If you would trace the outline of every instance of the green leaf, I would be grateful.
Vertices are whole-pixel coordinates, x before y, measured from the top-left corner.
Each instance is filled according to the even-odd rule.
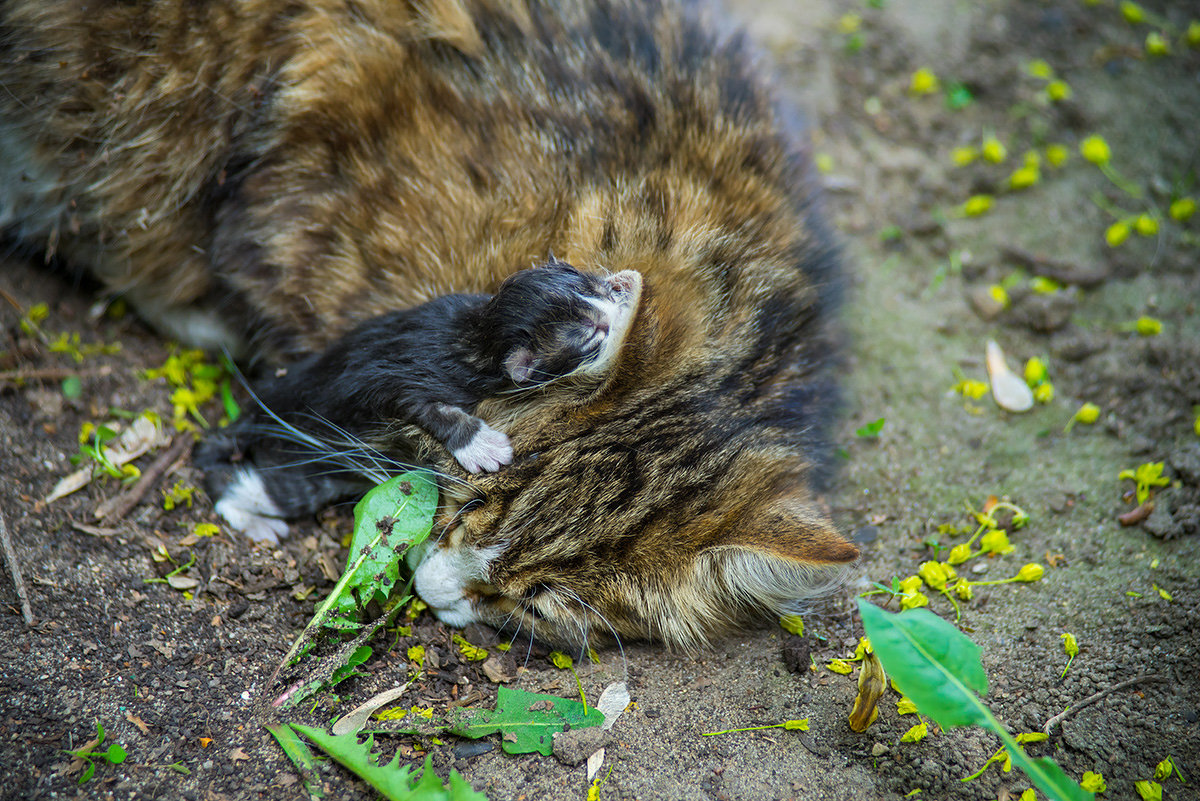
[[[446,729],[451,733],[474,738],[497,732],[502,732],[501,744],[504,751],[512,754],[537,752],[549,756],[552,752],[552,734],[565,730],[568,724],[575,729],[601,725],[605,719],[603,714],[594,708],[586,708],[578,701],[501,686],[498,690],[497,704],[494,712],[478,711],[473,715],[469,709]]]
[[[1067,776],[1054,761],[1046,758],[1030,758],[974,693],[986,691],[987,679],[980,660],[981,649],[954,626],[923,609],[891,614],[859,598],[859,608],[865,630],[875,652],[900,691],[915,702],[920,712],[932,718],[943,728],[970,725],[980,725],[994,732],[1007,748],[1012,760],[1044,794],[1058,801],[1089,801],[1093,797]]]
[[[451,709],[444,718],[434,717],[431,721],[408,722],[412,717],[400,720],[396,726],[364,730],[376,733],[411,733],[428,735],[441,731],[474,739],[500,732],[502,749],[508,753],[539,753],[549,756],[552,752],[552,735],[568,728],[585,728],[604,724],[604,714],[593,707],[586,707],[579,701],[502,686],[498,688],[496,710]]]
[[[310,770],[315,766],[312,755],[306,744],[296,734],[295,730],[285,724],[273,724],[264,726],[276,740],[285,754],[296,767]]]
[[[432,756],[427,756],[420,777],[414,776],[412,765],[401,765],[399,753],[389,764],[380,765],[372,749],[374,742],[371,736],[361,743],[355,734],[335,736],[320,729],[293,723],[293,727],[334,759],[357,775],[391,801],[487,801],[486,796],[473,790],[455,771],[451,771],[449,787],[444,786],[431,767]]]
[[[110,764],[114,765],[123,763],[127,756],[125,749],[119,744],[114,743],[110,745],[107,751],[103,756]]]
[[[372,648],[362,644],[352,652],[344,664],[334,670],[328,682],[328,687],[332,687],[356,675],[362,675],[355,669],[368,660],[372,654]]]
[[[866,633],[889,675],[903,694],[912,700],[923,714],[934,719],[942,728],[985,723],[986,711],[973,692],[986,693],[987,679],[980,662],[981,649],[949,623],[925,609],[910,610],[898,615],[890,614],[872,604],[860,600],[859,605]]]
[[[874,438],[879,436],[885,424],[885,418],[880,418],[859,428],[855,432],[856,436],[863,438]]]
[[[78,784],[82,785],[91,779],[95,772],[95,764],[91,759],[86,760],[87,766],[83,773],[78,780]]]
[[[974,101],[974,97],[968,88],[963,84],[959,82],[951,82],[946,87],[946,96],[945,100],[947,108],[951,110],[961,110]]]
[[[286,755],[303,778],[306,788],[312,797],[320,798],[324,797],[324,793],[319,782],[311,779],[311,773],[314,769],[315,763],[311,750],[292,728],[285,724],[271,724],[264,727],[270,732]]]
[[[235,421],[241,416],[240,408],[232,392],[230,379],[225,379],[220,386],[220,395],[225,414],[231,423]]]
[[[78,399],[82,394],[82,380],[77,376],[69,376],[61,382],[61,390],[62,394],[66,399],[71,400]]]
[[[372,489],[355,507],[355,527],[346,570],[326,599],[319,606],[313,618],[290,648],[282,663],[287,664],[313,642],[315,630],[321,626],[344,630],[358,628],[362,607],[375,596],[384,601],[397,581],[400,560],[410,548],[423,542],[429,534],[437,504],[437,486],[427,473],[411,471],[394,477]]]
[[[424,473],[408,472],[382,483],[371,490],[359,502],[354,509],[355,527],[349,551],[347,572],[353,571],[348,586],[358,596],[360,604],[364,606],[373,598],[381,601],[386,600],[398,578],[400,559],[409,548],[422,542],[428,537],[437,503],[437,485]]]

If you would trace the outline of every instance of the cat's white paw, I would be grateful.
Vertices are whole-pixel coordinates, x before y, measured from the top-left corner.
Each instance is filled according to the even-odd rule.
[[[512,461],[513,453],[509,438],[502,432],[498,431],[483,423],[478,431],[466,445],[454,451],[453,455],[463,468],[471,473],[486,472],[494,472]]]
[[[218,514],[234,529],[256,541],[274,543],[288,534],[288,525],[282,518],[282,512],[270,498],[260,476],[254,469],[243,469],[238,471],[235,478],[226,488],[215,507]]]
[[[466,596],[466,588],[470,583],[482,580],[486,577],[489,564],[501,553],[502,546],[478,549],[464,547],[443,549],[433,545],[426,545],[410,552],[414,557],[409,560],[409,566],[413,569],[415,589],[439,620],[451,626],[462,627],[477,620],[474,608]]]

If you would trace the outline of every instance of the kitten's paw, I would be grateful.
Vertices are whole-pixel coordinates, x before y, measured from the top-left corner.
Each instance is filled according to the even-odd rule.
[[[483,423],[480,428],[467,444],[452,452],[455,458],[469,473],[494,472],[512,461],[513,453],[509,438],[502,432],[498,431]]]
[[[218,514],[227,521],[230,527],[256,541],[274,543],[288,534],[288,525],[282,518],[282,512],[270,497],[259,474],[254,469],[239,469],[226,487],[215,507]]]

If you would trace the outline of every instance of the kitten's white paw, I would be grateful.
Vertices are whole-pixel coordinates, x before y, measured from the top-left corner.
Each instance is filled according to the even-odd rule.
[[[276,543],[288,534],[288,525],[282,518],[282,512],[270,498],[260,476],[253,468],[239,470],[234,479],[225,490],[215,507],[218,514],[226,520],[230,527],[257,541]]]
[[[502,466],[512,462],[513,453],[509,438],[502,432],[498,431],[483,423],[480,429],[465,446],[452,452],[455,458],[469,473],[488,472],[495,472]]]

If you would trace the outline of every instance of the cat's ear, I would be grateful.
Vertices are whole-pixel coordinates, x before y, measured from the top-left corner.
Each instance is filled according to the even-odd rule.
[[[530,349],[523,347],[518,347],[504,359],[504,368],[513,382],[518,385],[526,382],[537,366],[537,361]]]
[[[753,606],[770,608],[784,615],[798,610],[797,602],[822,594],[837,586],[844,573],[842,567],[858,558],[859,549],[840,535],[827,516],[812,501],[786,498],[774,501],[751,513],[706,554],[708,563],[720,571],[723,584],[740,601]]]

